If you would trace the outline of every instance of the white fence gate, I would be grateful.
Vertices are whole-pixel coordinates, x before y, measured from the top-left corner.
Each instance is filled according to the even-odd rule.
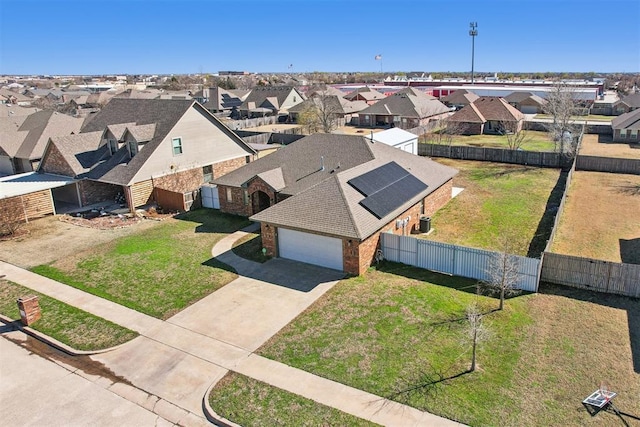
[[[220,209],[220,205],[217,186],[212,184],[206,184],[201,187],[202,206],[206,208]]]
[[[389,233],[381,233],[381,247],[384,259],[443,273],[475,279],[484,280],[488,279],[488,273],[490,262],[496,252],[431,241],[414,237],[396,235]],[[517,260],[519,281],[516,288],[527,291],[537,292],[539,279],[540,260],[514,255],[514,259]]]

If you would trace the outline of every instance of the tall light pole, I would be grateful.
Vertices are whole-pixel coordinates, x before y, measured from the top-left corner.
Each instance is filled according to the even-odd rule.
[[[477,28],[477,22],[471,22],[470,25],[469,35],[472,37],[472,54],[471,75],[471,84],[475,83],[474,82],[474,45],[475,37],[478,33]]]

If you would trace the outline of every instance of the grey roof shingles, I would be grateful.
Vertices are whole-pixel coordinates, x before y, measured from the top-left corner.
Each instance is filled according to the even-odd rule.
[[[625,129],[640,130],[640,108],[616,117],[611,121],[611,125],[613,129]]]
[[[411,154],[381,143],[372,143],[365,137],[333,134],[314,134],[287,146],[270,155],[249,164],[214,181],[219,185],[240,186],[261,173],[281,167],[287,186],[281,192],[292,196],[251,217],[251,220],[270,223],[277,226],[361,240],[371,235],[427,195],[448,181],[458,172],[454,169],[437,163],[429,159]],[[428,186],[426,190],[408,200],[389,214],[379,219],[359,204],[364,196],[348,184],[349,180],[385,164],[394,161]]]
[[[409,118],[425,118],[449,112],[451,110],[446,105],[434,98],[425,94],[415,94],[403,90],[392,95],[361,111],[360,114],[383,115],[396,115]]]

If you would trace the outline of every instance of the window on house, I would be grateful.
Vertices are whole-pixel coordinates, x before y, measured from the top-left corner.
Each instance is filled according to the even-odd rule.
[[[293,98],[293,102],[297,102],[297,98],[295,95]]]
[[[108,147],[111,155],[115,154],[116,153],[118,149],[117,142],[115,139],[109,139],[108,142]]]
[[[637,131],[636,129],[632,129],[630,132],[630,138],[635,139],[637,138]]]
[[[244,190],[243,195],[243,199],[244,205],[248,205],[249,203],[249,195],[247,190]]]
[[[620,132],[620,138],[626,138],[626,133],[627,133],[626,129],[621,129]]]
[[[231,188],[227,188],[226,190],[226,194],[227,202],[232,202],[233,200],[232,190]]]
[[[130,156],[133,157],[138,153],[138,143],[135,141],[130,141],[128,144],[129,148]]]
[[[207,183],[212,181],[213,179],[213,170],[212,165],[208,165],[203,167],[203,182]]]
[[[172,140],[172,144],[173,154],[175,155],[179,155],[183,153],[182,143],[181,138],[173,138]]]

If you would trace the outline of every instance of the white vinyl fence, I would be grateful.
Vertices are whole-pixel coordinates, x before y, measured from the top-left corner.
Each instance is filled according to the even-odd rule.
[[[426,240],[410,236],[401,236],[388,233],[381,233],[381,247],[384,259],[438,272],[480,280],[487,280],[490,262],[495,252]],[[539,279],[540,260],[514,255],[518,265],[519,282],[516,288],[532,292],[537,292]]]

